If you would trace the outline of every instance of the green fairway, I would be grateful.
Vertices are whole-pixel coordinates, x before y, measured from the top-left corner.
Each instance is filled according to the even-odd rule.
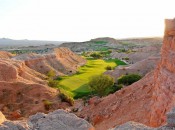
[[[105,61],[106,60],[96,59],[97,60],[92,59],[88,59],[86,65],[80,67],[77,73],[71,76],[65,76],[61,78],[60,82],[60,86],[66,90],[72,93],[75,98],[77,97],[81,97],[81,96],[89,94],[90,92],[89,88],[87,84],[89,80],[89,78],[93,76],[94,75],[98,75],[104,73],[106,71],[105,67],[111,65],[109,66],[114,67],[118,65],[126,65],[125,63],[117,59],[113,59]]]

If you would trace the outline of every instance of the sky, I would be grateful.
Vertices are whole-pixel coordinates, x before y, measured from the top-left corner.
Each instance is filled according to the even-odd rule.
[[[66,41],[86,41],[94,38],[101,37],[126,38],[139,37],[146,37],[163,36],[164,24],[164,19],[171,18],[175,18],[175,13],[174,0],[0,0],[0,38],[22,39],[37,40],[43,40]]]

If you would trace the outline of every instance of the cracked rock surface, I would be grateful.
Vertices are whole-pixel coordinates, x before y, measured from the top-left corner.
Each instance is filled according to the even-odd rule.
[[[93,130],[93,126],[83,119],[79,118],[75,115],[67,112],[63,110],[57,110],[48,114],[40,113],[38,113],[32,116],[31,115],[27,121],[7,121],[3,122],[0,126],[0,130]]]

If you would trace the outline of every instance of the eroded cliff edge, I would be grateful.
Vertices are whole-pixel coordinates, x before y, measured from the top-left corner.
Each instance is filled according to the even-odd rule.
[[[70,104],[63,103],[59,97],[59,90],[47,86],[48,80],[47,74],[50,70],[55,71],[57,76],[71,74],[76,72],[78,67],[86,63],[86,60],[79,56],[75,54],[67,48],[57,48],[51,53],[43,55],[37,54],[26,54],[22,55],[14,56],[7,52],[0,52],[0,109],[6,117],[6,118],[15,120],[21,117],[26,117],[37,112],[47,112],[55,110],[61,108],[66,108]],[[47,104],[52,103],[48,111]]]
[[[155,70],[147,74],[144,78],[128,87],[121,90],[115,93],[103,98],[99,101],[86,107],[83,111],[78,114],[90,120],[91,123],[94,124],[97,130],[107,129],[127,122],[129,121],[133,121],[145,124],[146,125],[156,127],[163,125],[166,121],[166,113],[175,106],[175,84],[174,86],[175,80],[175,40],[175,19],[171,20],[165,20],[165,32],[161,54],[161,59],[158,64]]]

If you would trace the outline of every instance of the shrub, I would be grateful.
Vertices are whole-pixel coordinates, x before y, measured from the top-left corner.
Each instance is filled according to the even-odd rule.
[[[100,96],[104,96],[108,94],[111,89],[114,84],[114,79],[111,77],[110,76],[101,74],[102,75],[98,75],[91,77],[91,78],[88,84],[89,84],[89,86],[91,90],[97,92],[98,95]]]
[[[137,74],[127,74],[129,75],[124,75],[118,78],[118,84],[129,85],[130,85],[135,82],[141,79],[141,76]]]
[[[59,96],[60,97],[62,102],[68,102],[72,107],[74,104],[74,99],[72,97],[65,93],[60,93]]]
[[[126,60],[126,61],[130,59],[128,57],[124,57],[123,59],[122,57],[122,60]]]
[[[55,71],[51,70],[47,73],[47,76],[50,78],[54,78],[56,75]]]
[[[59,82],[56,80],[54,80],[50,79],[48,83],[48,87],[49,86],[54,88],[59,86]]]
[[[112,67],[108,65],[108,67],[107,65],[105,69],[108,70],[112,70],[114,68]]]
[[[118,84],[114,84],[112,90],[111,89],[110,93],[113,93],[123,88],[123,85],[122,84],[116,85]]]
[[[97,52],[93,53],[90,55],[90,56],[96,59],[98,59],[102,58],[102,55],[99,53],[95,53]]]
[[[123,85],[121,84],[117,85],[114,85],[113,87],[114,89],[112,90],[117,91],[123,88]]]
[[[43,102],[44,104],[45,110],[50,110],[51,107],[53,103],[52,102],[48,100],[44,100]]]

